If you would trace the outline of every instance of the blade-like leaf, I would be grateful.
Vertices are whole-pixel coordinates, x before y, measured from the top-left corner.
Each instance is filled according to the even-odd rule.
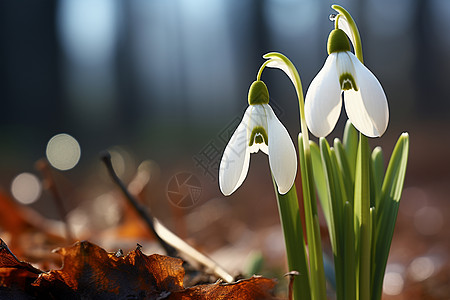
[[[345,263],[344,274],[344,284],[345,286],[343,299],[350,300],[356,299],[356,266],[355,259],[356,255],[355,250],[355,240],[353,208],[351,203],[347,201],[344,206],[344,235],[345,242],[343,252],[343,259]]]
[[[326,284],[323,263],[323,257],[320,233],[319,218],[318,218],[314,178],[312,168],[311,152],[308,141],[304,144],[303,137],[303,133],[300,133],[298,138],[299,142],[299,157],[302,182],[306,229],[309,253],[309,261],[311,281],[311,293],[314,299],[326,299]]]
[[[355,213],[354,216],[357,247],[357,257],[359,258],[358,275],[359,299],[364,300],[368,300],[370,297],[370,265],[371,261],[370,257],[371,253],[370,226],[369,227],[370,217],[369,218],[370,210],[370,152],[367,137],[362,134],[360,134],[357,156],[355,179],[354,209]]]
[[[328,189],[328,182],[325,175],[323,162],[322,161],[320,150],[318,145],[312,141],[310,141],[311,156],[312,162],[314,179],[319,199],[320,204],[326,220],[329,232],[331,227],[330,222],[329,194]]]
[[[378,300],[381,298],[382,287],[387,260],[394,230],[405,177],[409,150],[409,136],[406,132],[399,137],[390,160],[383,183],[379,206],[376,209],[375,237],[374,238],[372,253],[372,274],[371,278],[373,299]]]
[[[330,239],[334,256],[337,300],[343,299],[344,285],[344,262],[342,259],[342,241],[341,220],[340,203],[342,202],[341,193],[342,187],[339,186],[339,179],[336,175],[338,167],[336,162],[333,166],[333,156],[335,155],[325,138],[320,138],[320,149],[324,171],[325,177],[327,182],[328,200],[328,204],[330,211],[330,224],[329,229]]]
[[[371,160],[371,199],[371,207],[378,207],[380,197],[381,193],[384,174],[384,161],[383,152],[381,147],[377,147],[372,151]]]
[[[337,231],[337,215],[336,217],[337,210],[334,204],[338,195],[335,188],[335,180],[330,154],[331,151],[328,143],[325,138],[320,138],[320,150],[324,176],[327,183],[326,187],[327,197],[328,203],[325,204],[328,206],[329,212],[329,228],[330,239],[335,259],[338,255]]]
[[[352,178],[352,181],[354,181],[355,175],[356,159],[357,155],[358,141],[358,133],[354,126],[351,123],[348,119],[344,130],[343,141],[344,148],[347,155],[348,161],[349,166]]]
[[[309,274],[305,244],[303,234],[303,229],[300,217],[298,201],[295,185],[284,195],[278,193],[278,189],[274,180],[274,185],[276,193],[281,223],[282,224],[285,241],[288,264],[289,271],[296,271],[300,274],[294,279],[294,299],[299,299],[303,297],[306,299],[311,299],[310,291]]]
[[[347,157],[347,153],[345,150],[344,146],[340,140],[336,138],[334,141],[334,147],[341,172],[342,179],[345,186],[345,190],[347,198],[347,200],[353,203],[354,183],[354,173],[353,175],[349,164],[349,160],[355,159]]]

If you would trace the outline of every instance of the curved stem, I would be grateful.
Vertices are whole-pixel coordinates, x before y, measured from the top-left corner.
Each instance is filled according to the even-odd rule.
[[[339,18],[343,15],[339,14],[337,16],[336,14],[334,21],[335,19],[335,29],[339,29],[338,22],[339,24]]]
[[[349,27],[352,32],[352,35],[354,39],[353,43],[354,43],[355,54],[359,60],[363,63],[363,56],[361,38],[359,32],[359,31],[354,20],[347,10],[346,10],[342,7],[338,5],[332,5],[332,8],[341,14],[337,16],[336,17],[335,25],[337,29],[338,27],[338,23],[340,16],[340,15],[344,16],[348,23]]]
[[[268,59],[263,65],[264,67],[268,66],[269,67],[278,68],[284,71],[288,75],[292,82],[295,88],[298,100],[300,115],[301,131],[303,135],[304,141],[303,148],[309,152],[309,138],[308,129],[306,123],[305,113],[304,106],[304,98],[303,93],[302,86],[299,74],[296,68],[288,58],[282,54],[277,52],[272,52],[264,55],[263,58]]]
[[[265,61],[261,66],[257,74],[257,81],[260,81],[261,76],[264,69],[267,65],[269,62],[270,61]]]

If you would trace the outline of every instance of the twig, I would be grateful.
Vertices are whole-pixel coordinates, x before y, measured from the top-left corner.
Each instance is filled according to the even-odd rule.
[[[138,212],[145,221],[158,240],[165,249],[164,245],[173,250],[175,254],[170,254],[170,252],[166,250],[169,256],[176,256],[176,250],[180,251],[213,272],[217,276],[221,278],[228,283],[234,282],[234,277],[231,275],[214,261],[191,246],[158,221],[158,219],[151,216],[147,210],[142,206],[128,190],[115,173],[111,163],[111,155],[107,152],[103,152],[101,157],[114,181],[120,188],[128,200]]]
[[[105,151],[101,153],[101,158],[114,182],[115,182],[127,199],[141,217],[146,223],[153,234],[160,244],[164,249],[167,255],[174,257],[178,256],[176,249],[171,246],[164,241],[155,230],[154,222],[154,218],[150,214],[135,198],[128,190],[124,184],[116,174],[112,165],[110,152]]]
[[[214,261],[210,258],[200,252],[188,244],[183,240],[172,232],[166,227],[162,224],[155,218],[155,228],[157,232],[161,234],[167,242],[202,265],[205,266],[213,272],[217,276],[223,279],[225,282],[230,283],[234,281],[234,277]]]
[[[51,193],[53,199],[61,219],[64,222],[66,234],[66,238],[70,244],[74,239],[70,226],[67,220],[67,210],[65,209],[63,201],[57,188],[52,173],[49,163],[44,157],[36,162],[35,166],[41,173],[43,177],[45,184],[46,189]]]

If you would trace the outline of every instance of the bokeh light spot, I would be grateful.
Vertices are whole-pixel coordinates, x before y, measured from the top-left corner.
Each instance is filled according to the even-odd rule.
[[[36,175],[29,173],[21,173],[14,178],[11,185],[11,190],[12,194],[16,200],[23,204],[30,204],[36,201],[40,197],[42,190],[42,186],[40,181]]]
[[[385,274],[383,285],[383,292],[388,295],[398,295],[402,292],[404,285],[404,280],[401,274],[400,274],[396,272],[389,272]]]
[[[69,135],[64,133],[55,135],[51,138],[47,145],[46,154],[48,160],[53,167],[60,170],[69,170],[73,168],[78,162],[80,158],[81,154],[80,146],[76,139]]]
[[[416,257],[411,263],[409,267],[409,272],[411,277],[416,281],[422,281],[432,276],[436,269],[436,267],[433,261],[430,257]]]
[[[417,230],[421,234],[429,236],[437,234],[443,229],[444,219],[442,213],[438,208],[429,206],[421,208],[417,211],[414,217],[414,223]]]

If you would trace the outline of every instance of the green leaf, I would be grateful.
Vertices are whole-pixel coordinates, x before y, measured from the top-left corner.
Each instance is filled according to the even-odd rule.
[[[380,197],[381,193],[384,174],[384,161],[383,152],[381,147],[377,147],[372,151],[371,160],[371,190],[370,188],[371,194],[371,207],[378,207]]]
[[[320,230],[317,208],[314,178],[312,168],[312,161],[309,141],[303,142],[303,133],[300,133],[298,138],[299,142],[299,157],[302,182],[306,229],[309,253],[309,260],[311,283],[311,294],[314,299],[326,299],[326,285],[324,269]]]
[[[323,164],[321,155],[320,150],[318,145],[312,141],[310,141],[311,156],[314,179],[319,199],[320,204],[326,220],[329,231],[331,227],[330,222],[329,192],[328,191],[328,182],[326,178],[324,170],[325,166]]]
[[[356,258],[355,247],[354,214],[352,205],[348,200],[344,206],[344,238],[345,242],[343,252],[343,261],[345,262],[344,277],[344,294],[343,299],[348,300],[356,300],[356,273],[357,275],[356,269],[355,256]]]
[[[359,298],[361,300],[368,300],[370,297],[370,270],[371,256],[370,221],[370,152],[367,137],[362,134],[360,134],[357,156],[355,179],[354,210],[355,214],[355,233],[357,248],[357,258],[359,259],[358,274]]]
[[[343,138],[343,145],[348,159],[348,163],[352,180],[354,183],[355,179],[355,172],[356,162],[358,143],[358,133],[354,126],[351,124],[350,120],[347,120],[347,122],[345,126]]]
[[[309,272],[305,244],[303,233],[303,229],[300,217],[298,201],[295,185],[284,195],[278,193],[278,189],[274,180],[273,180],[276,193],[279,211],[285,242],[288,264],[289,271],[298,271],[299,275],[295,277],[294,284],[294,299],[311,299]]]
[[[324,204],[328,207],[329,213],[329,225],[328,227],[330,236],[330,240],[335,258],[338,256],[338,252],[337,231],[337,218],[336,214],[337,210],[335,206],[336,198],[338,197],[338,193],[336,193],[335,179],[331,159],[331,151],[328,143],[325,138],[320,138],[320,150],[323,169],[324,176],[326,183],[326,199],[328,202]],[[336,271],[336,276],[338,276],[337,269]]]
[[[352,176],[352,172],[349,163],[350,158],[348,157],[343,144],[337,137],[334,141],[334,148],[336,153],[337,161],[338,161],[345,189],[346,195],[346,200],[353,203],[354,183],[354,173]]]
[[[398,139],[390,160],[383,183],[379,205],[376,208],[375,226],[374,235],[375,233],[372,252],[372,273],[371,279],[373,299],[377,300],[381,299],[382,287],[386,265],[388,257],[398,211],[399,203],[403,188],[407,165],[409,150],[409,137],[408,133],[403,133]]]
[[[330,210],[330,221],[329,228],[330,239],[334,256],[337,300],[343,299],[343,293],[345,289],[344,282],[344,262],[342,256],[343,237],[342,228],[342,199],[341,195],[343,188],[340,184],[339,168],[333,148],[332,150],[325,138],[320,138],[320,149],[325,177],[327,182],[328,202],[328,206]]]

